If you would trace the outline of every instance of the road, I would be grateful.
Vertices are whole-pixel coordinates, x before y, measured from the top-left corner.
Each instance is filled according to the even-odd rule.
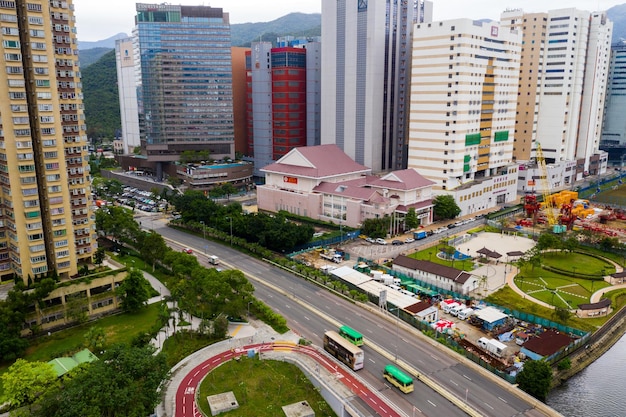
[[[407,330],[390,316],[386,318],[372,312],[355,308],[353,304],[285,271],[231,249],[167,227],[163,221],[153,221],[153,228],[166,238],[194,248],[198,257],[205,262],[204,247],[209,255],[217,255],[225,266],[232,265],[250,277],[255,289],[255,296],[286,317],[290,328],[317,345],[321,345],[321,335],[327,330],[336,329],[339,324],[346,324],[362,332],[371,345],[384,347],[387,353],[384,357],[375,348],[365,346],[366,367],[358,374],[372,385],[382,390],[387,388],[382,378],[382,368],[393,358],[425,375],[485,416],[501,417],[510,416],[545,416],[525,401],[471,367],[461,363],[444,348],[431,345]],[[417,383],[414,392],[408,395],[392,392],[388,394],[391,400],[409,415],[415,412],[415,407],[426,416],[462,416],[466,414],[426,385]],[[288,293],[283,294],[265,285],[260,285],[254,278],[264,280]]]

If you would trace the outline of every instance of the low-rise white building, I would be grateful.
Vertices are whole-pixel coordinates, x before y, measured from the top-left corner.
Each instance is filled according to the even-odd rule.
[[[478,288],[480,279],[468,272],[428,261],[415,259],[402,255],[400,255],[393,260],[392,269],[424,283],[429,284],[448,291],[453,291],[457,293],[466,295]]]

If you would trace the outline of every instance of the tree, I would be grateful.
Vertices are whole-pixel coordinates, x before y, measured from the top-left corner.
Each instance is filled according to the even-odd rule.
[[[57,376],[52,365],[44,362],[32,362],[21,359],[17,359],[15,363],[9,367],[6,373],[2,374],[1,378],[4,389],[5,399],[13,406],[17,406],[30,405],[40,396],[46,393],[57,381]]]
[[[434,207],[433,210],[435,217],[439,219],[452,219],[458,216],[461,212],[461,210],[456,203],[453,196],[449,195],[437,195],[433,200]]]
[[[420,222],[417,216],[415,208],[409,208],[409,209],[405,217],[405,226],[409,229],[413,229],[419,226]]]
[[[555,235],[551,233],[542,233],[538,238],[536,246],[537,250],[541,251],[549,249],[557,249],[561,248],[562,244],[561,240]]]
[[[561,307],[555,307],[554,313],[559,320],[561,320],[561,322],[565,323],[568,321],[571,316],[571,312],[567,308]]]
[[[152,270],[155,271],[155,264],[157,260],[163,260],[165,255],[168,251],[168,247],[163,237],[159,234],[153,231],[144,235],[140,247],[140,252],[144,260],[152,265]]]
[[[530,360],[525,363],[523,369],[517,376],[516,381],[521,389],[541,401],[545,401],[552,382],[552,370],[549,364],[544,361],[534,361]]]
[[[90,350],[94,352],[98,352],[103,350],[106,344],[106,335],[104,331],[101,327],[96,326],[92,326],[83,336],[84,340],[84,346]]]
[[[228,200],[230,200],[230,196],[238,191],[232,184],[228,182],[229,183],[225,183],[221,186],[223,194],[224,194],[227,196]]]
[[[97,265],[101,265],[103,262],[105,258],[106,254],[105,249],[101,247],[99,247],[96,251],[94,255],[94,263]]]
[[[169,368],[162,353],[156,354],[152,346],[132,347],[119,345],[111,348],[97,361],[82,365],[72,378],[66,379],[63,386],[51,391],[37,402],[31,415],[35,417],[53,416],[58,417],[109,416],[144,416],[151,415],[160,399],[162,383],[169,377]]]
[[[117,295],[121,298],[122,309],[129,312],[136,312],[146,305],[146,303],[149,297],[149,283],[144,277],[142,271],[135,269],[131,269],[124,280],[116,290]]]

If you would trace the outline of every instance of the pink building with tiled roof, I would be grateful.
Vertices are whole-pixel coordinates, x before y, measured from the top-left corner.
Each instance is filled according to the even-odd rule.
[[[415,208],[422,225],[432,223],[432,181],[426,179],[413,169],[392,172],[380,177],[371,175],[371,169],[355,162],[336,146],[336,144],[295,148],[282,158],[262,169],[266,180],[265,185],[257,186],[257,201],[259,209],[272,212],[283,210],[299,215],[358,228],[364,219],[392,216],[390,234],[403,230],[403,217],[411,207]]]

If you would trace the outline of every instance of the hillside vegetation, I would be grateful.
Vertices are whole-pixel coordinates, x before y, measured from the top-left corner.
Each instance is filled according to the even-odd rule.
[[[117,88],[117,80],[115,56],[114,49],[104,55],[97,61],[82,71],[82,78],[85,110],[87,129],[87,134],[89,138],[113,138],[121,126],[118,89]]]

